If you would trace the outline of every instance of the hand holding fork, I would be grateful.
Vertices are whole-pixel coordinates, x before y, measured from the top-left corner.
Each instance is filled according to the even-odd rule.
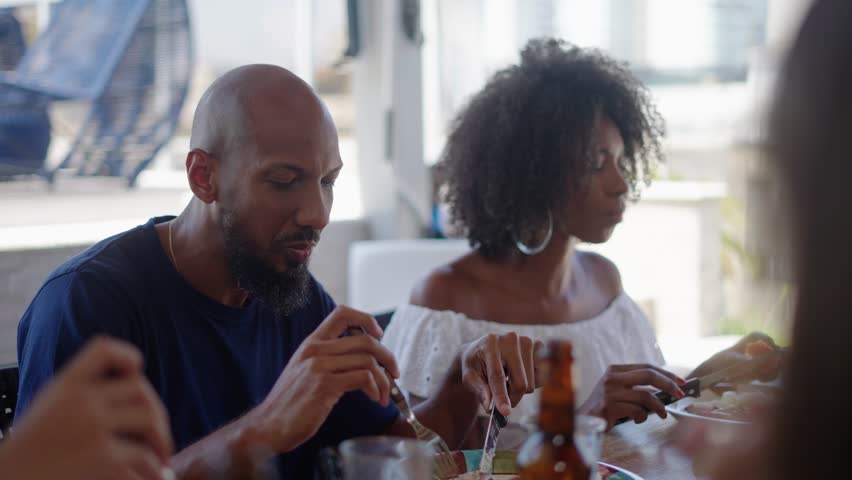
[[[425,442],[432,446],[436,451],[434,478],[439,479],[452,478],[458,474],[458,468],[452,457],[450,449],[444,440],[435,432],[422,424],[416,417],[410,405],[393,377],[386,371],[388,380],[391,384],[390,395],[391,400],[412,428],[417,439]],[[351,336],[363,335],[364,331],[359,327],[353,327],[346,331]]]

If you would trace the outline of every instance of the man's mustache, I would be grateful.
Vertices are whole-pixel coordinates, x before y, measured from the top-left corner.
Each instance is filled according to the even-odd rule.
[[[275,239],[273,243],[274,248],[286,248],[286,244],[307,242],[313,245],[317,244],[320,240],[321,230],[306,228],[295,233],[286,235],[280,238]]]

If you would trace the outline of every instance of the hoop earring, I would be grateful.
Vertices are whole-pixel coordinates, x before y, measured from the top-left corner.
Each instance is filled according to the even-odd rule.
[[[513,237],[515,241],[515,244],[518,250],[525,255],[534,255],[539,253],[545,249],[551,239],[553,231],[553,220],[549,209],[547,212],[548,224],[544,239],[540,244],[532,246],[526,244],[518,238],[517,234],[513,233]]]

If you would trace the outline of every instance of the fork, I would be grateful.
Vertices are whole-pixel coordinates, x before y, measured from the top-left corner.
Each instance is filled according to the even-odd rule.
[[[395,380],[387,370],[384,371],[390,383],[390,399],[407,421],[414,431],[417,439],[426,443],[433,447],[437,453],[435,457],[435,470],[432,477],[437,480],[449,479],[458,475],[458,468],[452,456],[451,451],[447,444],[438,434],[421,423],[416,417],[410,405]],[[361,327],[352,327],[347,330],[348,335],[354,336],[366,334]]]
[[[434,431],[423,425],[416,417],[409,404],[392,377],[386,372],[391,385],[390,398],[413,429],[418,440],[423,441],[430,445],[436,450],[435,465],[436,469],[432,477],[438,480],[452,478],[458,475],[458,468],[452,456],[451,451],[445,441]]]

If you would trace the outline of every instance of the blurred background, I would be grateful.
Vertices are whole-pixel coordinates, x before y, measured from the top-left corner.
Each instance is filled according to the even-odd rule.
[[[328,105],[337,124],[345,167],[337,184],[332,220],[312,261],[312,270],[337,301],[378,314],[403,302],[416,279],[468,248],[463,241],[417,239],[447,236],[434,171],[451,119],[492,73],[518,60],[518,51],[531,37],[554,36],[585,47],[596,47],[627,63],[649,87],[667,124],[666,164],[607,244],[588,247],[608,255],[621,269],[626,290],[649,315],[670,364],[689,368],[751,329],[763,330],[785,341],[789,288],[772,273],[776,263],[754,246],[773,243],[765,202],[770,183],[762,154],[763,120],[779,62],[809,0],[172,0],[0,0],[0,205],[0,364],[15,363],[16,322],[49,272],[67,258],[103,238],[144,222],[151,216],[179,213],[190,197],[184,172],[192,114],[202,92],[215,78],[231,68],[248,63],[271,63],[289,68],[313,85]]]

